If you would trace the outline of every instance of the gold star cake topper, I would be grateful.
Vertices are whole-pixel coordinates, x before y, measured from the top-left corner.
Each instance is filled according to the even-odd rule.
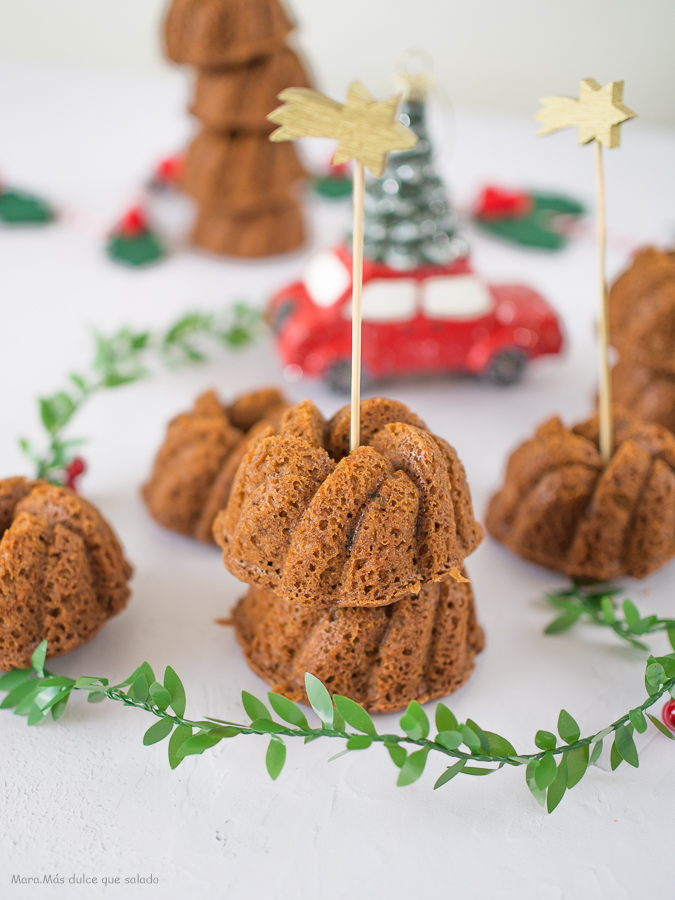
[[[382,176],[389,151],[410,149],[417,143],[418,137],[395,118],[401,97],[394,96],[382,102],[376,102],[362,84],[353,81],[348,90],[347,103],[341,104],[314,90],[302,88],[288,88],[278,95],[283,104],[266,117],[280,127],[269,136],[272,141],[293,140],[300,137],[326,137],[338,140],[338,146],[333,158],[335,165],[354,159],[366,166],[377,177]]]
[[[637,115],[623,104],[623,81],[610,82],[602,88],[592,77],[581,80],[579,99],[563,96],[544,97],[539,100],[542,106],[534,118],[542,124],[537,135],[543,136],[563,128],[575,126],[578,128],[578,144],[586,144],[594,139],[608,148],[616,148],[620,146],[620,124]]]

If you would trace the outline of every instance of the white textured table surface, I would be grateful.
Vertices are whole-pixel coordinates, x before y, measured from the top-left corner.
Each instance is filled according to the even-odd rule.
[[[0,712],[2,804],[0,897],[112,897],[307,898],[449,896],[551,900],[628,900],[655,890],[672,896],[673,747],[653,729],[639,739],[642,767],[610,773],[604,758],[549,818],[532,800],[521,770],[504,770],[491,779],[458,778],[438,793],[430,789],[443,766],[432,759],[421,781],[405,789],[394,788],[396,770],[381,747],[326,763],[337,748],[320,741],[305,747],[290,745],[286,769],[275,784],[264,773],[265,737],[232,740],[170,772],[164,744],[143,748],[146,715],[108,703],[91,706],[79,694],[61,722],[27,729],[24,719]],[[0,231],[0,476],[30,472],[15,443],[18,436],[39,436],[35,396],[59,389],[67,372],[88,365],[92,344],[88,325],[109,331],[123,324],[160,327],[188,308],[217,309],[239,297],[261,304],[271,289],[297,274],[305,255],[249,266],[185,250],[146,272],[127,271],[106,261],[96,229],[113,221],[157,158],[178,146],[188,133],[183,82],[139,82],[45,70],[0,68],[0,167],[7,182],[42,192],[68,211],[63,222],[35,231]],[[235,355],[222,354],[207,366],[165,374],[94,399],[76,420],[72,431],[92,438],[84,451],[91,469],[81,486],[116,528],[135,567],[132,602],[88,646],[51,664],[57,673],[105,675],[118,681],[146,658],[158,671],[172,664],[186,683],[189,715],[239,719],[241,689],[261,694],[266,687],[246,666],[231,630],[216,626],[243,590],[223,568],[218,551],[164,532],[151,522],[137,496],[169,417],[188,406],[201,389],[215,384],[224,396],[280,379],[280,369],[268,343]],[[565,580],[520,561],[488,539],[468,562],[488,645],[470,682],[449,701],[454,711],[508,737],[523,752],[531,752],[536,728],[553,729],[564,705],[590,734],[643,700],[644,655],[587,626],[556,639],[541,634],[552,613],[538,598]],[[493,281],[523,279],[542,291],[563,316],[570,342],[566,357],[533,366],[523,384],[501,392],[467,379],[436,378],[392,383],[382,390],[408,404],[457,448],[466,466],[478,516],[500,480],[506,452],[555,411],[569,422],[588,414],[595,378],[592,326],[595,307],[595,260],[592,236],[583,236],[558,256],[528,254],[470,234],[476,267]],[[576,148],[572,133],[537,142],[531,122],[459,114],[455,149],[443,163],[458,206],[467,205],[484,182],[567,190],[593,201],[592,152]],[[624,128],[624,149],[607,154],[611,273],[619,271],[634,245],[675,237],[675,135],[651,130],[637,122]],[[642,611],[673,615],[673,564],[643,583],[628,585]],[[313,202],[314,248],[339,237],[347,210]],[[329,415],[342,403],[315,383],[288,387],[298,401],[309,395]],[[12,886],[12,876],[37,877],[58,872],[67,879],[63,887]],[[137,874],[159,878],[155,885],[125,886]],[[98,885],[69,885],[72,874],[98,879]],[[118,876],[123,883],[103,888],[100,880]],[[386,717],[380,727],[397,729],[396,717]]]

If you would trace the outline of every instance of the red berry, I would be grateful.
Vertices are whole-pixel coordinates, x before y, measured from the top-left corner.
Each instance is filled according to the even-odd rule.
[[[77,490],[77,481],[82,474],[86,471],[86,465],[83,459],[79,457],[75,457],[66,469],[66,486],[70,489],[76,492]]]
[[[145,214],[141,207],[136,206],[127,211],[120,221],[116,229],[119,234],[124,237],[135,237],[147,230],[147,222]]]
[[[665,725],[671,730],[675,731],[675,699],[670,699],[664,706],[662,710],[662,719]]]

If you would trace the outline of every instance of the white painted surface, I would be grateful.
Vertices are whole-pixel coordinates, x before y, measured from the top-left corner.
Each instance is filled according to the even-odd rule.
[[[307,54],[322,89],[341,97],[348,82],[357,77],[373,89],[383,89],[400,55],[412,47],[422,48],[432,55],[439,80],[454,104],[487,110],[532,115],[538,97],[545,94],[577,93],[580,78],[591,76],[602,82],[626,78],[626,104],[650,122],[675,125],[675,68],[672,64],[672,37],[675,32],[675,5],[669,0],[571,0],[552,2],[521,0],[344,0],[338,5],[314,0],[287,0],[299,27],[298,42]],[[161,24],[167,0],[0,0],[0,59],[59,63],[165,75],[169,70],[161,51]]]
[[[458,895],[486,900],[632,900],[653,890],[672,895],[673,747],[652,730],[637,742],[642,750],[640,771],[623,766],[612,775],[604,759],[548,818],[531,799],[521,770],[503,771],[492,779],[459,778],[435,794],[430,789],[442,766],[433,760],[420,783],[396,790],[394,766],[381,748],[326,763],[336,748],[322,743],[290,747],[287,768],[275,784],[264,771],[265,739],[237,739],[169,771],[164,744],[145,749],[141,743],[146,716],[108,703],[91,707],[78,695],[62,722],[28,729],[24,719],[0,712],[2,801],[0,896],[14,898],[190,897],[298,900]],[[42,191],[71,210],[66,221],[40,231],[0,231],[0,474],[30,473],[16,446],[17,436],[39,437],[35,396],[58,389],[68,371],[86,366],[92,349],[90,325],[107,332],[123,324],[160,327],[188,308],[216,309],[240,297],[260,304],[272,289],[300,274],[307,254],[249,266],[186,250],[147,272],[126,271],[106,261],[96,229],[109,225],[157,157],[181,143],[188,130],[179,88],[138,80],[6,68],[1,70],[2,171],[16,184]],[[215,625],[243,590],[223,568],[217,551],[162,531],[149,520],[137,496],[168,419],[211,384],[226,396],[279,379],[280,369],[267,342],[235,356],[222,355],[206,367],[165,374],[95,399],[72,426],[73,435],[89,435],[84,491],[113,522],[136,569],[131,605],[87,646],[52,664],[57,673],[124,677],[145,658],[159,670],[171,663],[186,682],[189,715],[240,718],[240,689],[261,693],[266,686],[247,668],[230,630]],[[488,644],[471,681],[449,701],[455,711],[505,735],[523,752],[531,751],[536,728],[553,729],[561,706],[569,710],[589,734],[643,700],[644,656],[587,627],[555,639],[541,635],[552,614],[537,598],[563,580],[522,562],[487,539],[468,563]],[[470,233],[476,268],[489,282],[525,280],[548,297],[564,318],[571,345],[567,357],[534,366],[522,385],[498,391],[468,379],[439,378],[393,382],[382,391],[407,403],[460,451],[479,515],[499,482],[506,453],[554,411],[571,421],[587,415],[595,382],[592,324],[595,307],[595,247],[587,234],[558,256],[523,253]],[[592,199],[593,151],[576,149],[572,134],[536,142],[530,122],[460,114],[456,154],[443,162],[458,202],[464,207],[485,181],[566,189]],[[611,269],[615,274],[634,245],[675,236],[674,135],[631,124],[625,128],[625,148],[607,154]],[[673,615],[673,565],[629,588],[642,611]],[[347,208],[313,202],[314,250],[339,236]],[[158,876],[155,886],[71,886],[72,875],[98,877]],[[297,401],[309,395],[329,415],[342,403],[319,385],[300,383],[287,389]],[[64,887],[12,887],[11,875],[36,876],[57,872],[67,877]],[[395,729],[397,717],[381,717],[379,728]]]

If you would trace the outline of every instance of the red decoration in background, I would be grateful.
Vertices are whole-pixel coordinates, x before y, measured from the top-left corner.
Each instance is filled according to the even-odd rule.
[[[488,186],[483,191],[479,198],[476,215],[488,219],[518,218],[527,216],[532,212],[533,206],[532,198],[526,193],[514,191],[509,191],[493,186]]]
[[[147,219],[144,210],[139,206],[134,206],[125,213],[112,232],[127,238],[135,237],[147,231],[148,229]]]
[[[662,719],[664,723],[670,730],[675,731],[675,699],[670,699],[664,706],[662,710]]]
[[[152,185],[165,187],[172,186],[177,186],[182,178],[185,166],[185,157],[181,154],[177,154],[164,158],[158,164],[153,174],[151,183]]]
[[[86,465],[83,459],[77,456],[69,465],[66,469],[66,487],[75,492],[77,492],[77,482],[80,476],[84,474],[86,470]]]

